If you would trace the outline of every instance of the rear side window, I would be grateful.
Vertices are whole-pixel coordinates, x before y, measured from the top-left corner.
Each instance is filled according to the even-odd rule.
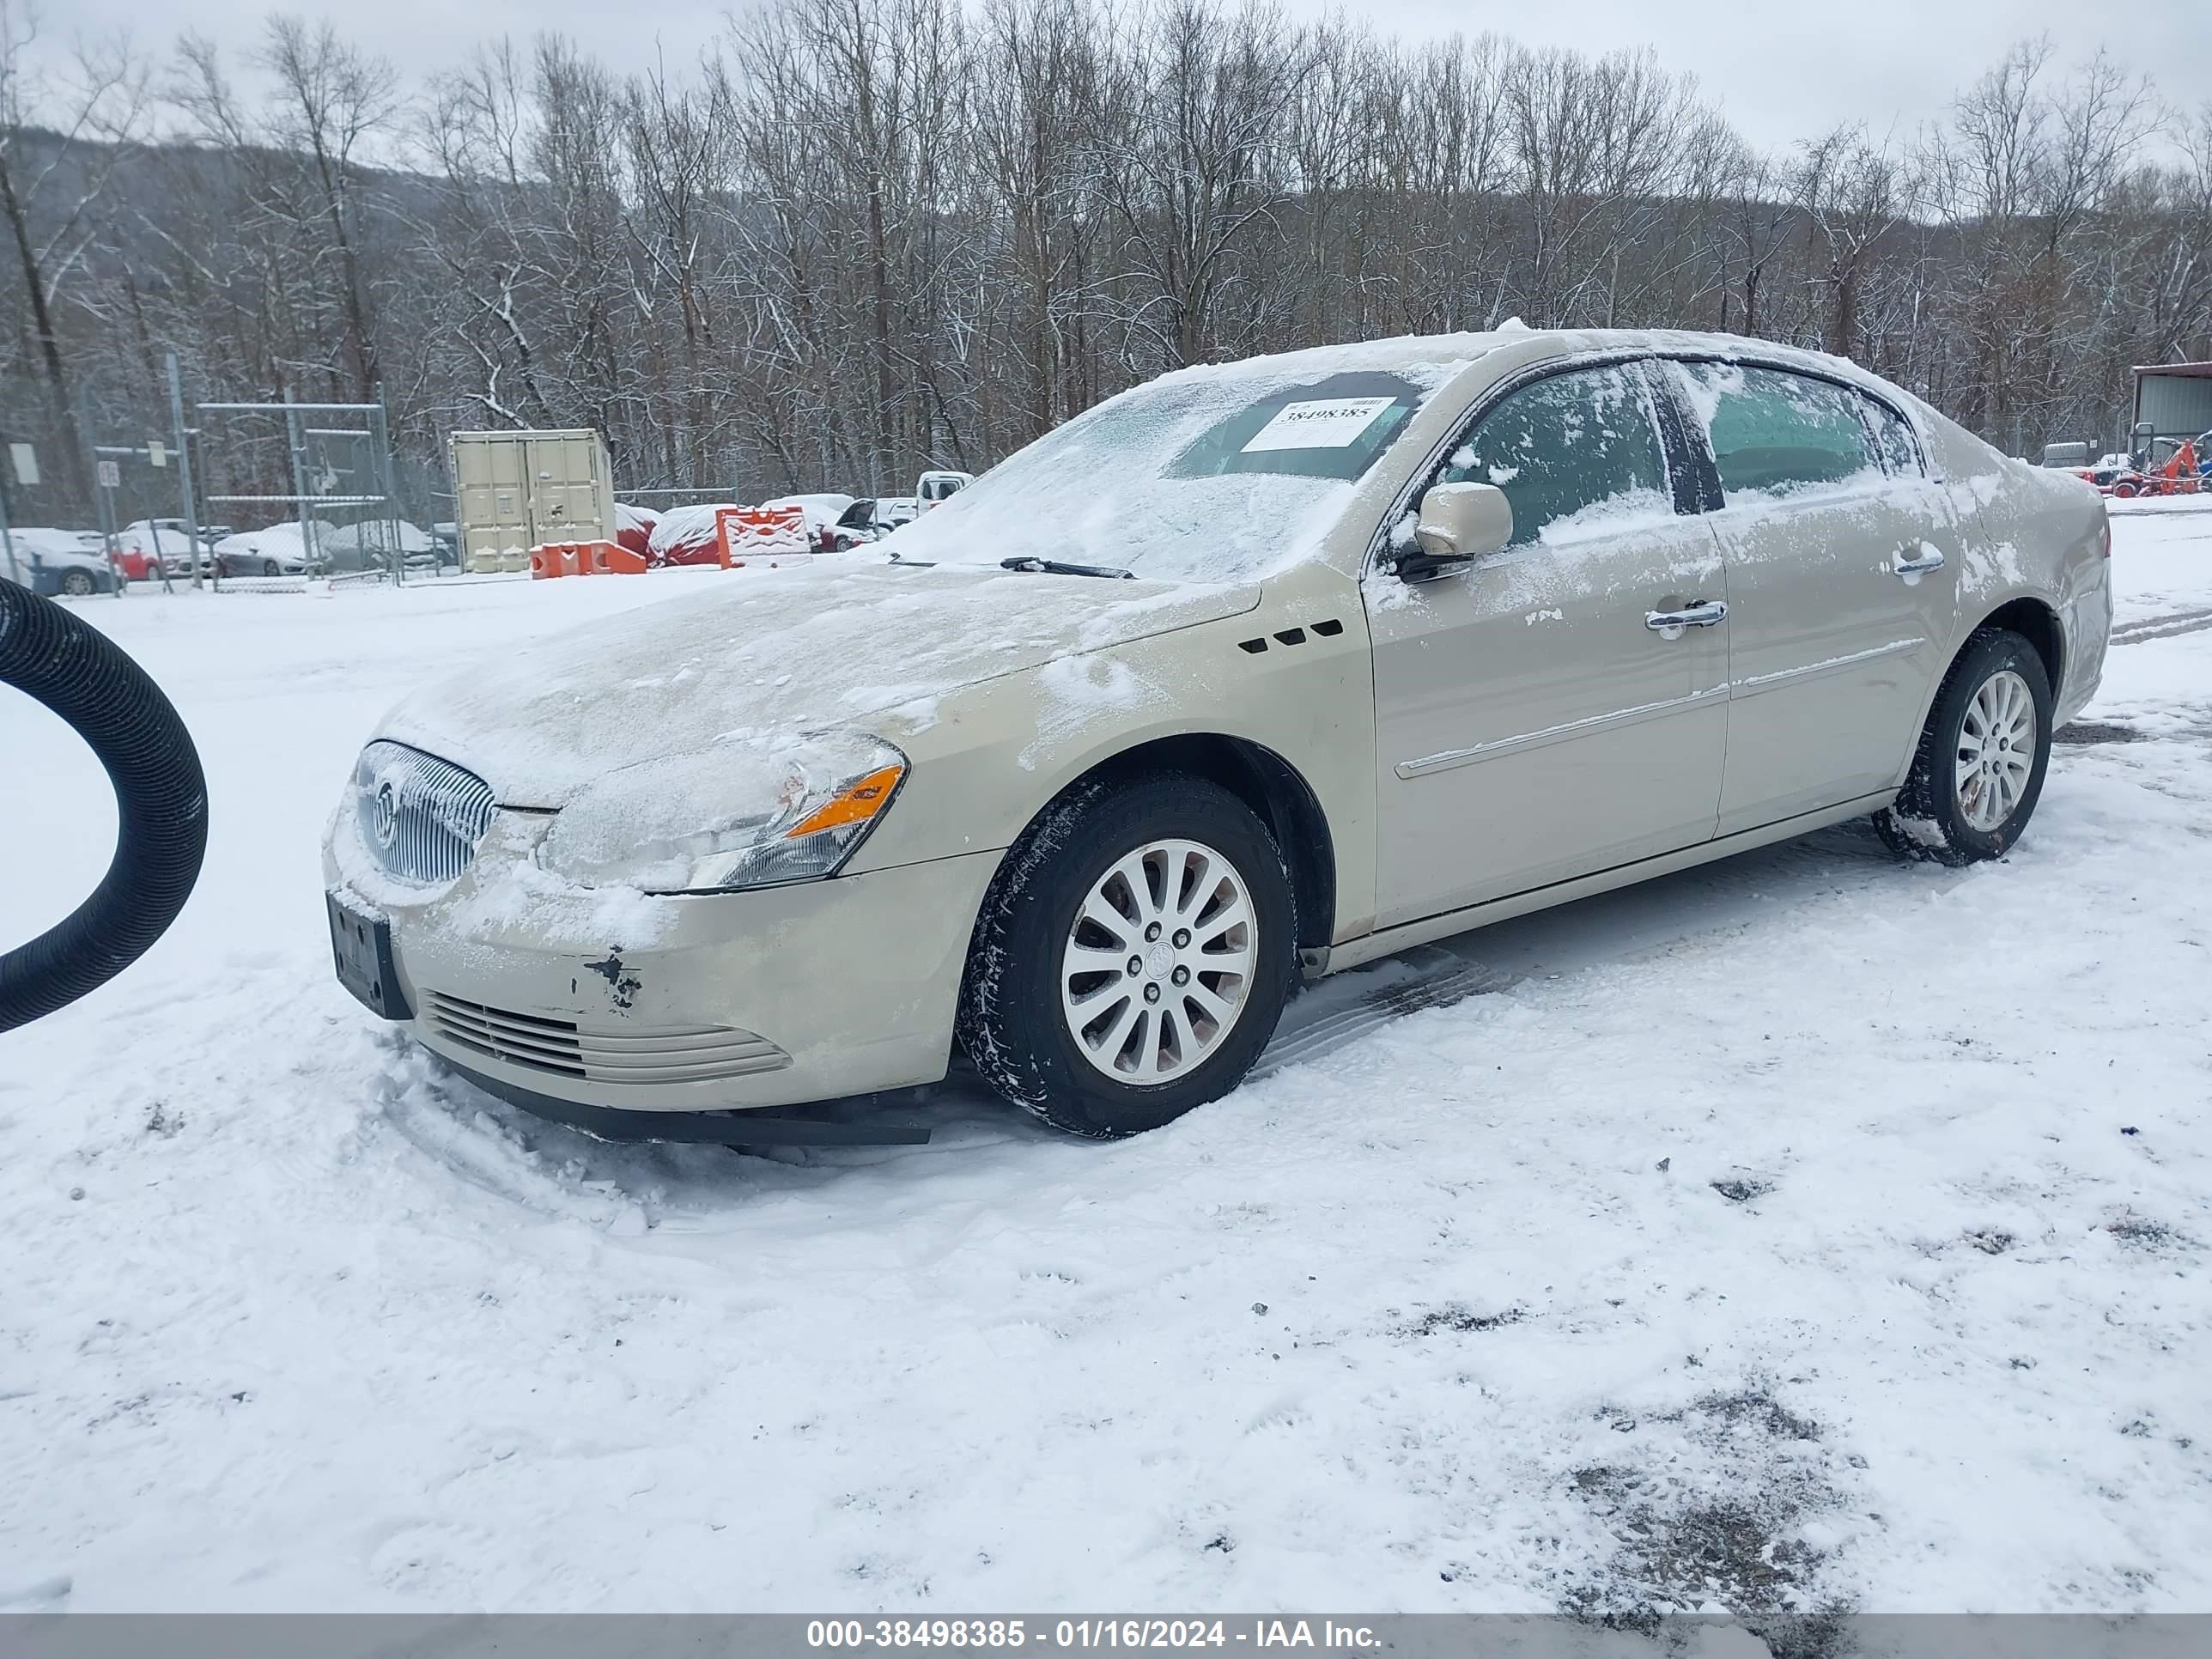
[[[1785,498],[1805,491],[1830,489],[1867,475],[1880,477],[1880,467],[1856,393],[1823,380],[1759,367],[1708,363],[1680,364],[1693,408],[1705,423],[1726,500]]]
[[[1924,471],[1917,439],[1906,420],[1889,406],[1869,396],[1863,402],[1885,466],[1893,477],[1914,477],[1923,476]]]
[[[1433,483],[1485,483],[1501,488],[1513,507],[1513,546],[1565,538],[1584,531],[1615,526],[1628,518],[1674,514],[1673,495],[1648,384],[1636,367],[1619,365],[1559,374],[1516,390],[1480,416]]]

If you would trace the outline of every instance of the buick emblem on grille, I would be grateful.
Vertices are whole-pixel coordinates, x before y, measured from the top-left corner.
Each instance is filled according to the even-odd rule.
[[[366,747],[356,766],[356,811],[362,842],[387,872],[406,880],[424,883],[451,881],[468,867],[489,828],[493,808],[493,791],[483,780],[452,763],[389,740],[377,740]]]

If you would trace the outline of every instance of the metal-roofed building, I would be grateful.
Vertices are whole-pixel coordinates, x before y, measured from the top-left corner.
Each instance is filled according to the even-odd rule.
[[[2148,451],[2148,440],[2194,438],[2212,429],[2212,362],[2135,367],[2134,413],[2130,422],[2139,451]]]

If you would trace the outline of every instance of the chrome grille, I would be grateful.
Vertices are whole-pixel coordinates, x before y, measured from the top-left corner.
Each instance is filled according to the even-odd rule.
[[[404,879],[425,883],[450,882],[467,868],[489,826],[494,804],[493,790],[483,779],[450,763],[394,741],[379,740],[364,748],[356,767],[356,814],[364,843],[385,870]]]
[[[598,1082],[640,1085],[696,1082],[776,1070],[790,1064],[790,1056],[774,1043],[750,1031],[714,1026],[613,1030],[590,1030],[556,1016],[501,1009],[433,990],[423,1012],[434,1032],[459,1047],[520,1066]]]

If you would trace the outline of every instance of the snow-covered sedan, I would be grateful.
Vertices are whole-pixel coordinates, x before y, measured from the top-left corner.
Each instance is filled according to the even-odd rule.
[[[190,580],[194,561],[185,551],[192,544],[179,518],[132,521],[116,532],[117,561],[126,578],[131,580],[161,580],[165,574],[174,580]],[[216,574],[212,541],[204,537],[198,544],[198,562],[203,579]]]
[[[80,597],[113,592],[117,577],[104,550],[104,539],[96,534],[41,526],[13,528],[9,538],[15,561],[14,579],[34,592],[48,597]],[[0,554],[0,578],[11,576],[8,557]]]
[[[283,521],[259,530],[233,533],[214,542],[213,552],[222,577],[260,577],[299,576],[318,574],[325,566],[322,558],[309,556],[307,532],[299,521]]]
[[[900,525],[912,520],[919,514],[916,501],[911,497],[885,497],[857,500],[839,516],[831,532],[830,551],[846,551],[882,538]]]
[[[1235,1086],[1260,1054],[1295,982],[1509,917],[1868,814],[1899,854],[1960,864],[2004,854],[2034,812],[2054,732],[2097,686],[2110,620],[2106,507],[2081,481],[2007,459],[1900,390],[1844,362],[1732,337],[1519,329],[1372,343],[1179,371],[1106,402],[1012,457],[868,553],[771,579],[720,584],[487,662],[405,702],[382,721],[330,827],[325,864],[340,977],[366,1002],[488,1087],[558,1116],[757,1109],[933,1084],[959,1049],[1004,1094],[1066,1131],[1111,1137],[1156,1127]]]

